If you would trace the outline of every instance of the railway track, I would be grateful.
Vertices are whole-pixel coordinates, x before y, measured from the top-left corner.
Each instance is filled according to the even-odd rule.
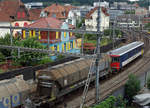
[[[128,79],[128,75],[132,73],[137,75],[137,76],[146,71],[147,71],[148,68],[150,64],[150,51],[146,53],[143,58],[135,62],[137,63],[135,64],[131,67],[130,67],[126,70],[116,75],[110,79],[105,81],[100,82],[101,86],[100,87],[100,92],[101,100],[105,99],[108,96],[114,92],[112,91],[114,91],[118,88],[125,84]],[[67,96],[67,97],[68,98],[64,99],[64,103],[67,103],[67,108],[79,108],[81,100],[82,95],[82,91],[83,89],[81,88],[78,93],[76,91],[74,95]],[[93,86],[91,86],[89,92],[88,90],[87,99],[85,102],[85,106],[90,106],[94,104],[95,104],[95,90]],[[54,107],[59,108],[63,108],[63,103],[60,104]],[[146,46],[147,48],[149,44],[149,42],[148,42]],[[146,36],[145,38],[147,38],[146,40],[148,39]],[[148,34],[143,34],[146,35]]]

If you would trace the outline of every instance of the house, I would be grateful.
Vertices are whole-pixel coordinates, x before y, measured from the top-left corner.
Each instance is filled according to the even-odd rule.
[[[79,22],[84,18],[85,18],[87,13],[90,11],[91,7],[77,7],[79,8],[74,8],[69,11],[68,16],[66,20],[66,22],[75,26],[76,26],[78,20]]]
[[[48,34],[48,31],[43,31],[45,30],[39,31],[31,30],[27,31],[29,30],[22,30],[22,38],[25,38],[29,36],[29,37],[33,37],[37,36],[40,42],[44,45],[48,46],[48,37],[49,39],[49,46],[52,51],[66,52],[72,52],[72,53],[76,52],[80,52],[79,48],[78,50],[76,46],[77,45],[76,42],[76,38],[72,32],[60,32],[50,31]],[[69,28],[74,29],[72,28],[73,26],[68,24],[65,22],[63,22],[55,18],[51,17],[45,17],[38,19],[38,20],[31,24],[26,27],[33,28],[43,28],[60,29],[71,29]],[[49,33],[49,38],[48,36]]]
[[[46,9],[43,9],[41,13],[41,17],[48,17],[46,16],[51,17],[53,17],[58,19],[62,21],[65,21],[67,19],[69,11],[74,8],[76,7],[69,5],[63,6],[56,3],[51,5],[50,6],[45,8]]]
[[[118,16],[121,16],[125,13],[124,12],[123,10],[113,9],[109,9],[108,12],[110,16],[110,22],[114,22],[114,19],[115,21]]]
[[[142,16],[147,15],[148,14],[148,10],[147,9],[142,7],[138,7],[137,9],[136,7],[135,14],[135,15]]]
[[[126,2],[113,2],[113,4],[110,4],[110,9],[117,9],[126,11],[127,10],[135,10],[136,9],[136,5],[135,4],[131,5],[133,4],[129,4]]]
[[[124,14],[126,15],[119,16],[117,17],[117,21],[118,25],[120,25],[122,27],[139,27],[141,24],[142,23],[140,17],[136,15],[130,14]]]
[[[37,19],[38,18],[37,16],[39,15],[35,15],[38,13],[35,13],[32,11],[26,9],[23,3],[19,0],[3,0],[5,1],[1,1],[0,4],[0,11],[1,15],[0,20],[0,26],[8,26],[21,27],[25,27],[30,24],[31,24],[33,20]],[[0,34],[1,32],[0,36],[5,36],[5,34],[10,33],[10,29],[1,29],[0,27]],[[13,36],[18,35],[16,34],[21,33],[21,30],[15,30],[15,29],[11,32],[13,32]]]
[[[85,22],[86,30],[95,31],[97,31],[97,23],[98,11],[98,7],[93,8],[90,12],[89,10],[89,14],[88,12],[85,19]],[[103,7],[101,7],[100,10],[100,26],[99,24],[100,28],[100,31],[104,31],[102,30],[107,29],[109,28],[109,14],[107,13],[107,9]]]

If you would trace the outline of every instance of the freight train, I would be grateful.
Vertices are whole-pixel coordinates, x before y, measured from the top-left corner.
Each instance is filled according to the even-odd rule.
[[[85,85],[86,80],[92,60],[90,59],[82,59],[84,58],[75,60],[48,68],[37,71],[37,76],[38,80],[37,87],[36,95],[33,96],[32,99],[31,99],[35,106],[40,106],[43,104],[47,103],[51,104],[54,103],[62,97],[67,94]],[[104,59],[100,61],[99,72],[100,70],[100,77],[104,77],[104,76],[109,74],[110,73],[109,68],[110,68],[114,71],[119,71],[131,62],[140,56],[142,56],[144,51],[144,43],[140,41],[136,41],[136,42],[131,43],[109,52],[107,54],[109,57],[110,62],[104,62],[107,58],[108,57],[104,57]],[[95,79],[94,71],[95,69],[93,67],[93,75],[91,81],[94,81]]]

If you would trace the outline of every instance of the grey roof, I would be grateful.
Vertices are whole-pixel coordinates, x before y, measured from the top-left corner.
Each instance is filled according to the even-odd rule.
[[[117,49],[113,50],[108,53],[111,55],[119,55],[120,56],[132,50],[133,49],[143,45],[144,43],[140,41],[135,41],[137,42],[133,42],[127,45],[121,47]]]
[[[146,105],[150,103],[150,93],[144,93],[146,94],[142,94],[134,96],[134,100],[132,101],[142,106]]]

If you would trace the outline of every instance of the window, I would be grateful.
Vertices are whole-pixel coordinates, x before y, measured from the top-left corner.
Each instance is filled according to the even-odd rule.
[[[120,59],[117,57],[113,57],[112,60],[112,62],[120,62]]]
[[[22,18],[25,18],[25,12],[22,12]]]
[[[57,45],[54,45],[54,50],[57,51]]]
[[[24,27],[27,27],[28,25],[28,23],[26,21],[24,24]]]
[[[15,27],[19,27],[19,23],[15,23]]]
[[[21,13],[19,11],[17,14],[17,18],[20,19],[21,17]]]

